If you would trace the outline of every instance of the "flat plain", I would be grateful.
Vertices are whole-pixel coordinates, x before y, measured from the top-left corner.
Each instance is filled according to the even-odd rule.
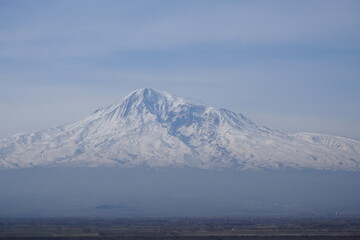
[[[116,219],[82,218],[12,219],[0,219],[0,239],[41,239],[45,240],[50,239],[65,239],[69,240],[76,239],[82,240],[89,239],[95,240],[100,239],[131,239],[135,240],[146,239],[157,239],[168,240],[172,239],[185,240],[197,240],[214,239],[218,240],[251,239],[253,240],[264,239],[272,240],[277,239],[289,239],[293,240],[308,239],[315,239],[319,240],[332,239],[360,239],[360,217],[333,217],[265,217],[231,218],[126,218]]]

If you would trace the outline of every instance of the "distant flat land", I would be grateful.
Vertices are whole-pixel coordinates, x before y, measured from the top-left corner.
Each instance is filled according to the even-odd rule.
[[[250,239],[254,240],[261,239],[263,240],[284,239],[298,240],[303,239],[316,239],[320,240],[331,239],[360,239],[360,218],[341,218],[337,217],[323,218],[269,218],[254,217],[250,218],[156,218],[98,219],[83,218],[79,219],[72,218],[50,219],[0,219],[0,239],[69,239],[90,239],[94,240],[99,239],[127,239],[131,240],[158,239],[166,240],[170,239],[187,240],[198,240],[213,239],[219,240]]]

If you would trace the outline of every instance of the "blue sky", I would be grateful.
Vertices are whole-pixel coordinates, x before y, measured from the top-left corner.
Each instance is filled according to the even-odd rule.
[[[267,1],[195,0],[187,1],[135,0],[123,1],[97,0],[69,1],[1,0],[0,5],[0,137],[7,137],[18,132],[29,131],[60,125],[81,119],[99,107],[108,105],[119,100],[129,92],[140,87],[150,87],[171,92],[178,95],[193,98],[217,107],[223,107],[246,115],[258,123],[290,132],[314,132],[345,136],[360,139],[360,1],[303,0]]]

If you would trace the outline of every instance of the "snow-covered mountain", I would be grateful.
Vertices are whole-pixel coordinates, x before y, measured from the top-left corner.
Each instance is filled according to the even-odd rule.
[[[23,168],[35,166],[84,166],[88,167],[105,166],[111,166],[130,167],[135,166],[158,167],[191,167],[207,169],[232,168],[241,169],[260,169],[308,168],[322,170],[360,170],[360,141],[346,138],[321,134],[306,133],[290,134],[263,126],[259,126],[244,116],[225,109],[206,106],[168,93],[148,88],[142,88],[131,93],[121,101],[105,108],[99,109],[83,120],[70,124],[26,134],[18,134],[10,138],[0,140],[0,168],[4,169],[15,168]]]

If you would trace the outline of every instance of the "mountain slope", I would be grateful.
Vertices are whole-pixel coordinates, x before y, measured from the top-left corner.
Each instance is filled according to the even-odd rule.
[[[243,169],[260,168],[280,169],[287,168],[303,168],[341,170],[360,170],[360,152],[359,141],[346,138],[310,133],[289,134],[266,127],[259,126],[244,116],[225,109],[219,109],[207,106],[163,92],[148,88],[143,88],[132,92],[121,101],[105,108],[99,109],[83,120],[71,124],[27,134],[19,134],[7,139],[0,140],[0,168],[21,168],[35,166],[84,166],[88,167],[105,166],[119,166],[126,167],[137,166],[160,167],[192,167],[208,169],[229,168]]]

